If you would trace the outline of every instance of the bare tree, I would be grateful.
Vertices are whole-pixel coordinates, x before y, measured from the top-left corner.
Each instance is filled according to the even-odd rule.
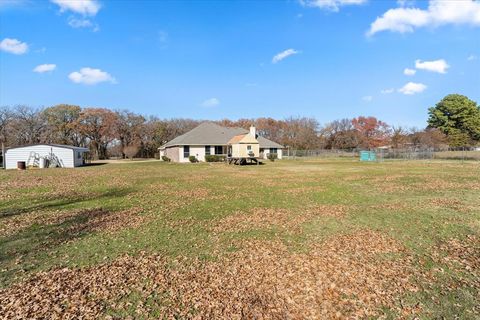
[[[75,128],[89,140],[91,148],[94,152],[97,159],[105,159],[107,156],[107,146],[116,139],[116,128],[118,124],[118,119],[117,114],[107,109],[101,108],[85,108],[81,113],[76,123]]]
[[[408,131],[401,126],[393,126],[392,129],[391,141],[392,147],[396,149],[401,148],[408,142]]]
[[[7,128],[9,124],[12,120],[12,114],[11,110],[7,107],[0,107],[0,143],[8,144],[8,133]]]
[[[143,116],[124,110],[122,111],[118,111],[116,112],[118,120],[116,130],[118,138],[120,142],[123,157],[128,156],[124,149],[136,143],[137,149],[138,149],[142,141],[142,133],[144,130],[145,119]],[[138,150],[134,153],[136,154]]]
[[[46,121],[42,114],[42,109],[39,109],[23,105],[14,107],[12,119],[9,123],[8,128],[9,134],[11,138],[11,144],[18,145],[31,144],[43,142],[44,135],[46,128]]]

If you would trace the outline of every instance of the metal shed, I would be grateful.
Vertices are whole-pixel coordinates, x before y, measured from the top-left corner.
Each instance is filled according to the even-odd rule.
[[[84,153],[88,152],[89,148],[78,147],[66,145],[50,144],[38,144],[34,145],[30,145],[8,148],[5,153],[5,169],[17,169],[17,162],[25,162],[27,167],[47,167],[51,166],[67,168],[72,168],[84,165]]]

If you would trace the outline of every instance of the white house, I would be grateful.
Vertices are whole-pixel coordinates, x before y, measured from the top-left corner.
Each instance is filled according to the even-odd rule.
[[[282,159],[282,150],[284,146],[256,134],[254,126],[249,130],[236,127],[224,127],[211,122],[205,122],[190,131],[169,141],[159,148],[160,156],[166,156],[174,162],[189,162],[189,156],[195,156],[198,161],[205,161],[205,155],[218,155],[227,156],[234,150],[242,153],[243,147],[247,151],[250,145],[255,157],[267,159],[269,153],[276,153],[278,159]]]
[[[48,144],[39,144],[35,145],[30,145],[8,148],[5,153],[5,169],[17,169],[17,162],[25,162],[27,167],[29,166],[40,167],[54,167],[72,168],[82,166],[84,163],[84,154],[90,150],[85,148],[66,145]]]

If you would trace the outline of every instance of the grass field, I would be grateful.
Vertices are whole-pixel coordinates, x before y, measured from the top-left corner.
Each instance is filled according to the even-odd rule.
[[[268,318],[413,318],[478,319],[480,315],[480,168],[479,162],[437,161],[362,163],[352,159],[326,159],[303,161],[280,161],[260,166],[237,167],[220,164],[178,164],[147,162],[99,165],[75,169],[0,171],[0,318],[78,318],[80,314],[85,318]]]

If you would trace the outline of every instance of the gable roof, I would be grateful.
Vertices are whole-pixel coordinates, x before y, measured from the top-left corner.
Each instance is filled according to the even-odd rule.
[[[245,134],[240,134],[242,135],[237,135],[232,138],[228,141],[228,144],[233,144],[238,143],[247,135]]]
[[[262,148],[274,148],[281,149],[285,148],[284,146],[278,143],[268,139],[262,136],[257,136],[257,139],[259,143],[259,147]]]
[[[184,145],[227,145],[228,142],[233,136],[246,133],[247,131],[241,128],[231,128],[223,127],[211,122],[205,122],[184,134],[177,137],[163,145],[162,148],[166,147]]]
[[[249,133],[248,134],[244,134],[235,136],[231,139],[230,139],[228,143],[229,145],[232,144],[257,144],[259,143],[257,139]]]
[[[46,146],[62,148],[70,149],[78,151],[88,152],[91,151],[87,148],[74,146],[69,145],[55,144],[43,143],[39,143],[37,144],[33,144],[23,145],[6,148],[6,150],[14,149],[19,148],[29,147],[36,146]]]
[[[243,137],[250,132],[245,129],[237,127],[224,127],[211,122],[205,122],[186,133],[177,137],[161,146],[159,149],[176,146],[189,145],[228,145],[230,140],[236,136],[240,136]],[[262,137],[258,136],[257,139],[259,142],[261,148],[283,148],[283,146],[279,144]]]

